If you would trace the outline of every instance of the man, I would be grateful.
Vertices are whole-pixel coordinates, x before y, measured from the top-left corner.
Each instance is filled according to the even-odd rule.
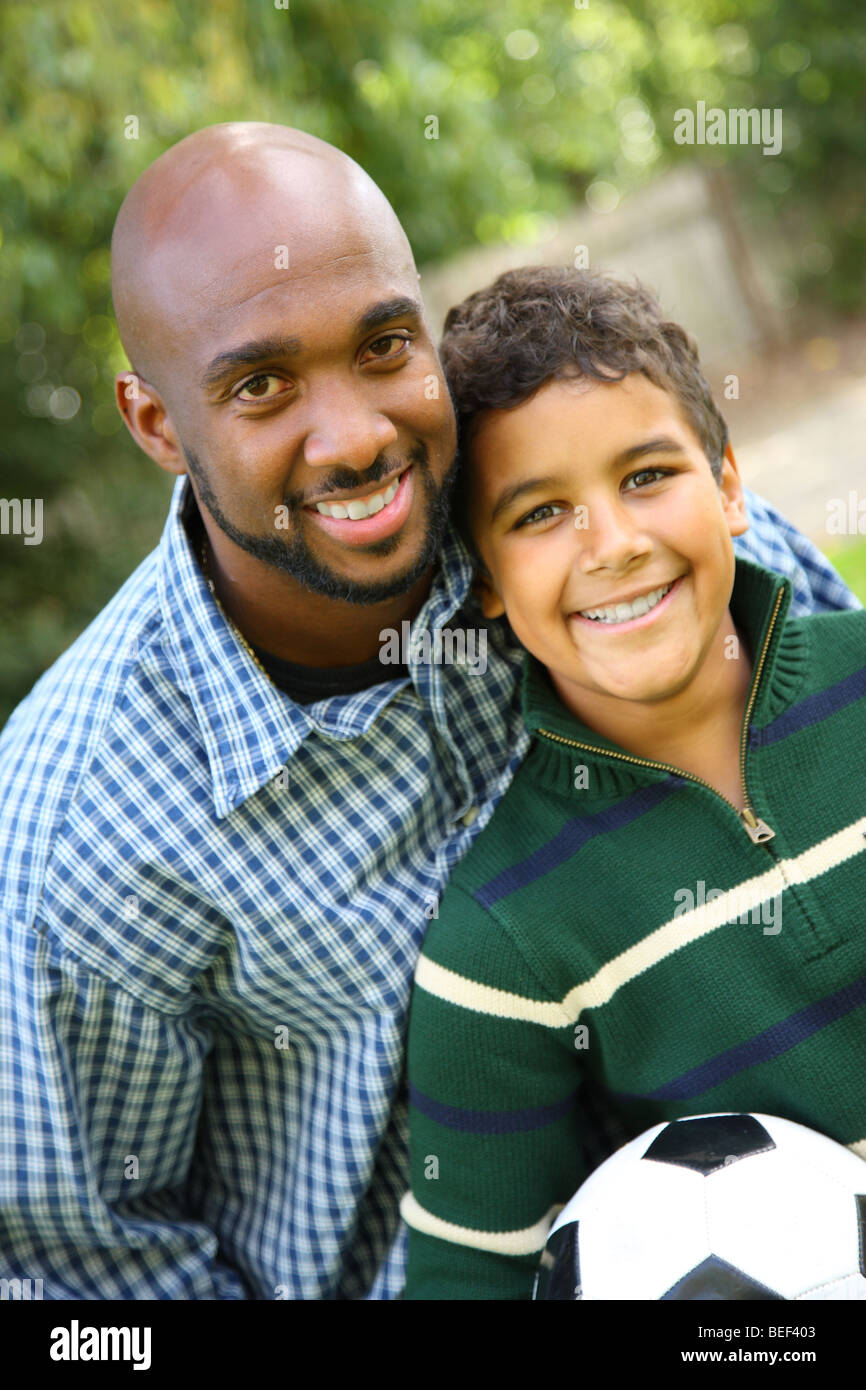
[[[411,251],[389,204],[354,162],[320,141],[284,127],[242,124],[208,128],[175,145],[141,176],[119,213],[113,245],[114,306],[132,370],[118,379],[118,404],[137,443],[179,480],[160,545],[14,713],[0,741],[0,842],[3,846],[0,1059],[10,1161],[0,1169],[0,1257],[5,1277],[42,1277],[46,1299],[394,1298],[401,1292],[406,1248],[396,1206],[407,1185],[402,1067],[407,1002],[419,945],[450,871],[491,815],[527,745],[514,692],[520,656],[504,629],[493,627],[483,670],[431,658],[435,635],[481,622],[469,605],[470,557],[446,521],[455,446],[454,417],[421,306]],[[751,554],[792,576],[800,610],[857,603],[811,545],[753,498]],[[385,638],[412,625],[404,663],[385,664]]]

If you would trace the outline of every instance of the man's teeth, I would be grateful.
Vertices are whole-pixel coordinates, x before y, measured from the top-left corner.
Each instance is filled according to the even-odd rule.
[[[639,617],[653,609],[670,590],[674,584],[669,584],[639,597],[631,603],[622,603],[612,606],[582,610],[580,616],[606,623],[622,623]]]
[[[346,503],[335,503],[331,504],[320,502],[316,504],[317,510],[323,514],[338,519],[362,519],[376,514],[392,501],[397,491],[400,479],[395,479],[383,492],[375,493],[363,499],[354,499]]]

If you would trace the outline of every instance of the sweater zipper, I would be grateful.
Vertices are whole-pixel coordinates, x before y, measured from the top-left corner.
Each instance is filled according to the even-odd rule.
[[[641,766],[674,773],[705,787],[731,807],[751,840],[757,844],[763,844],[775,838],[775,833],[764,820],[756,815],[750,799],[746,782],[746,752],[749,723],[754,706],[768,648],[771,640],[784,590],[779,590],[755,672],[742,726],[740,750],[740,770],[744,799],[744,808],[741,812],[737,807],[707,782],[693,774],[668,764],[623,754],[570,739],[543,728],[538,728],[538,733],[553,741]]]

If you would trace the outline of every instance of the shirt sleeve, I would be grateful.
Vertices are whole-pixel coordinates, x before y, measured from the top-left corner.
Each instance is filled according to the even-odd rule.
[[[44,931],[0,913],[0,1273],[5,1278],[36,1281],[37,1297],[54,1300],[245,1299],[250,1295],[238,1273],[219,1261],[216,1234],[189,1212],[184,1193],[199,1118],[203,1067],[209,1044],[208,1033],[185,1014],[162,1014],[83,966]]]
[[[863,606],[818,547],[762,498],[745,488],[745,499],[750,526],[743,536],[734,539],[736,551],[791,580],[793,590],[791,610],[792,617],[806,614],[859,608]]]
[[[578,1120],[579,1054],[575,1047],[575,1031],[560,1004],[551,999],[507,934],[480,905],[452,883],[441,901],[438,919],[429,927],[418,968],[411,1006],[408,1051],[410,1160],[411,1188],[400,1207],[409,1229],[406,1299],[529,1299],[550,1223],[587,1174]]]

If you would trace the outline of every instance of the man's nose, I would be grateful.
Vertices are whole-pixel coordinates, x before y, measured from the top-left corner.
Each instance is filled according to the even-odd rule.
[[[635,559],[650,552],[653,544],[628,507],[619,502],[605,501],[592,501],[575,511],[575,524],[578,547],[577,563],[585,574],[600,569],[622,571]]]
[[[323,385],[307,403],[309,417],[303,447],[305,462],[312,466],[334,467],[342,465],[361,470],[370,466],[384,449],[396,442],[399,433],[392,422],[362,390],[331,385]]]

